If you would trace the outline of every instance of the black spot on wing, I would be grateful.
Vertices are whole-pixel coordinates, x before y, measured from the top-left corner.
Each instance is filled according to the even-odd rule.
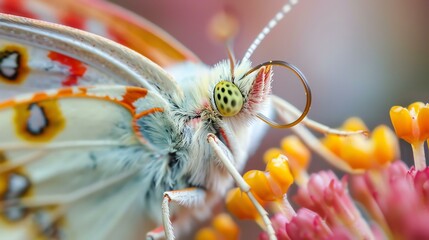
[[[7,51],[1,51],[0,54],[0,76],[8,80],[13,81],[17,79],[18,79],[21,56],[19,52],[6,50]]]
[[[4,217],[5,220],[12,222],[16,222],[21,220],[25,218],[29,212],[29,209],[19,205],[19,203],[15,201],[9,201],[14,200],[22,198],[29,192],[31,187],[31,183],[29,179],[24,175],[18,172],[10,172],[5,174],[7,174],[5,179],[0,179],[5,186],[4,192],[0,192],[0,201],[6,203],[3,210],[0,214]]]
[[[35,103],[29,105],[28,110],[30,113],[30,115],[27,121],[26,130],[32,135],[41,135],[44,131],[49,125],[49,121],[46,115],[45,109]]]
[[[21,174],[17,173],[10,173],[8,177],[8,182],[7,191],[5,194],[4,199],[12,199],[22,197],[29,189],[31,185],[29,179],[25,176]]]

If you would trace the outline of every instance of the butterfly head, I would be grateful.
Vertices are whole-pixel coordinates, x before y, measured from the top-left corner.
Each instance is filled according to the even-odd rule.
[[[220,116],[225,117],[231,117],[245,115],[240,113],[250,113],[250,115],[255,116],[274,128],[288,128],[293,126],[303,120],[309,111],[311,104],[311,90],[305,77],[301,71],[296,67],[286,62],[276,60],[270,61],[260,64],[255,67],[251,68],[249,60],[245,60],[240,64],[236,68],[232,66],[228,77],[229,81],[223,80],[218,80],[217,84],[213,87],[212,105]],[[265,104],[271,92],[271,79],[273,66],[285,68],[291,71],[296,75],[303,85],[307,99],[305,107],[301,115],[293,122],[286,124],[279,124],[271,120],[262,114]],[[222,75],[217,79],[226,79]],[[226,68],[224,63],[224,74]]]
[[[209,88],[210,94],[211,109],[217,116],[225,122],[241,124],[255,118],[259,112],[263,111],[268,108],[268,99],[271,92],[271,86],[272,66],[264,66],[249,73],[252,64],[248,61],[242,62],[229,69],[227,60],[217,65],[212,72],[212,79],[214,79]]]

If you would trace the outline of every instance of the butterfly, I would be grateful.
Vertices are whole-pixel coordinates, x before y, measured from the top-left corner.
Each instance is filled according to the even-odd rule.
[[[122,44],[115,43],[102,37],[72,28],[17,16],[0,14],[0,235],[6,239],[123,239],[140,238],[146,234],[154,239],[164,238],[173,239],[195,222],[208,217],[211,209],[224,195],[234,180],[249,196],[262,214],[271,238],[275,238],[270,222],[263,209],[255,199],[239,173],[264,131],[258,118],[274,127],[289,127],[301,121],[307,115],[311,101],[310,90],[303,74],[293,66],[283,61],[271,61],[252,67],[249,58],[257,43],[252,45],[247,55],[237,63],[231,53],[228,59],[212,67],[205,66],[190,52],[145,20],[105,2],[82,1],[89,6],[83,9],[77,2],[63,1],[61,7],[54,1],[3,1],[1,6],[9,12],[35,18],[44,18],[41,12],[49,11],[48,19],[101,34]],[[307,103],[303,112],[291,124],[279,125],[262,114],[270,110],[272,66],[281,66],[292,70],[300,78],[307,92]],[[288,13],[292,5],[286,4],[280,14]],[[263,36],[254,40],[260,42]],[[93,9],[103,10],[102,14]]]

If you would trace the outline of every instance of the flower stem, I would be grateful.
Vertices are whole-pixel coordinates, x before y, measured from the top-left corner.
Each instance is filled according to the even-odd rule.
[[[413,152],[414,161],[416,169],[417,170],[424,170],[422,169],[426,168],[426,162],[424,148],[424,142],[419,142],[411,144]]]
[[[307,171],[306,170],[302,170],[300,171],[298,176],[296,176],[295,181],[299,187],[306,186],[309,180],[309,175]]]
[[[281,209],[282,213],[286,216],[289,221],[296,215],[296,213],[294,209],[291,205],[289,201],[288,202],[287,194],[284,194],[282,201],[282,205]]]

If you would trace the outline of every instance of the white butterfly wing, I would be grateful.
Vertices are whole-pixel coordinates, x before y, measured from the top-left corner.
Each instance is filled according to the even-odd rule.
[[[105,81],[105,85],[112,82],[118,84],[144,87],[153,90],[177,94],[181,97],[182,93],[173,78],[160,67],[143,56],[131,50],[111,41],[95,35],[71,28],[54,24],[8,15],[0,14],[0,33],[1,39],[5,39],[0,47],[0,67],[1,73],[9,71],[24,71],[17,73],[19,82],[14,82],[7,78],[6,74],[0,74],[3,79],[0,82],[0,96],[10,95],[12,88],[22,93],[32,91],[36,89],[43,90],[47,88],[54,88],[71,85],[64,84],[66,78],[72,75],[78,78],[74,85],[80,85],[79,80],[85,85],[95,85]],[[64,64],[60,60],[56,61],[49,55],[53,53],[64,55],[74,60],[88,70],[83,73],[73,73],[70,69],[70,65]],[[25,78],[40,71],[48,72],[53,71],[60,75],[59,79],[47,83],[43,78],[33,77]],[[9,54],[15,50],[19,57],[14,57]],[[63,74],[58,73],[63,64]],[[22,48],[22,52],[17,51],[16,48]],[[20,74],[24,76],[23,79],[19,79]],[[34,80],[26,84],[28,80]],[[30,46],[28,50],[26,46]],[[53,74],[50,74],[51,79]]]
[[[63,235],[68,239],[105,239],[112,236],[110,232],[123,223],[123,219],[131,211],[139,212],[139,218],[131,222],[123,233],[132,234],[138,229],[135,224],[141,221],[144,213],[142,195],[149,189],[144,183],[148,164],[154,160],[149,156],[154,153],[149,146],[141,143],[146,141],[133,123],[140,118],[163,111],[162,104],[153,109],[153,104],[159,96],[140,87],[98,87],[61,89],[56,92],[39,93],[11,100],[0,104],[0,122],[1,126],[0,145],[1,162],[0,167],[0,178],[1,214],[0,231],[3,237],[24,234],[26,239],[33,239],[39,236],[53,238],[57,235]]]
[[[78,239],[122,239],[134,236],[139,228],[147,230],[155,226],[146,217],[144,193],[149,191],[148,186],[154,173],[145,165],[154,161],[152,157],[154,150],[141,133],[144,129],[139,129],[135,122],[148,115],[155,119],[163,119],[162,111],[168,108],[167,97],[180,97],[181,91],[174,80],[160,67],[134,52],[102,38],[76,30],[42,22],[0,14],[0,31],[3,47],[13,46],[17,49],[26,49],[28,74],[19,84],[0,81],[0,96],[64,86],[64,78],[73,77],[69,69],[63,69],[54,62],[45,61],[52,53],[66,57],[66,62],[75,61],[88,69],[78,80],[78,86],[29,94],[20,95],[0,103],[0,235],[9,239],[59,238]],[[17,57],[12,56],[14,48],[10,48],[0,66],[6,78],[12,76]],[[138,87],[113,86],[80,87],[84,85],[98,85],[105,80],[110,84],[131,85]],[[47,64],[51,68],[43,68],[39,64]],[[159,189],[158,194],[161,200],[163,190]],[[56,68],[58,72],[53,75],[51,70]],[[19,65],[15,70],[22,71]],[[155,212],[161,209],[148,209]]]

